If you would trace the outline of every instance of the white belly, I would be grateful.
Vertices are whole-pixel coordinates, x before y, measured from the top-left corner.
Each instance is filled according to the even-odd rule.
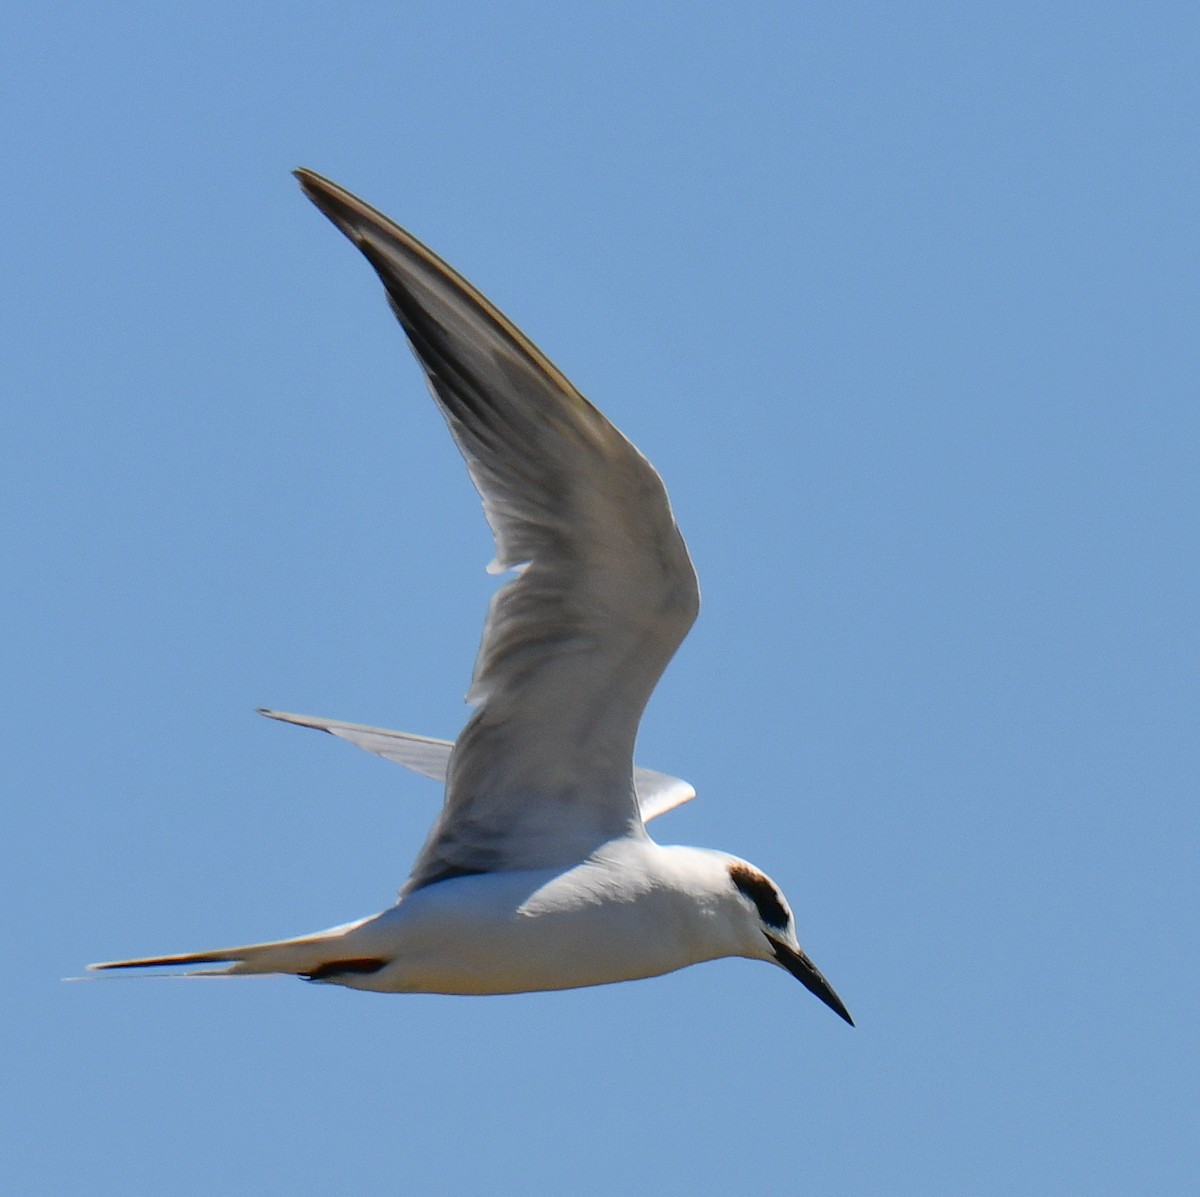
[[[352,987],[379,991],[457,994],[494,994],[572,988],[658,975],[728,953],[726,945],[712,940],[712,916],[692,893],[684,893],[664,879],[662,867],[643,869],[609,859],[590,861],[569,870],[487,874],[447,880],[409,894],[399,905],[357,927],[344,944],[349,956],[381,956],[390,962],[374,973],[329,978]],[[656,855],[670,851],[651,844],[645,848]]]

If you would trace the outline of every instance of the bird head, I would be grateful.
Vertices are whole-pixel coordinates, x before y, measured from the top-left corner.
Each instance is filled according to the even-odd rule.
[[[789,905],[774,882],[764,874],[746,862],[730,858],[727,869],[731,886],[746,910],[754,920],[763,942],[755,942],[759,958],[770,960],[787,971],[853,1027],[853,1021],[844,1004],[824,977],[801,948],[796,937],[794,921]]]

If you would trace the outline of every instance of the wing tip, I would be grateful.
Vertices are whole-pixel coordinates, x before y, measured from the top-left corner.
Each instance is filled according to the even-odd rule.
[[[311,196],[315,192],[322,192],[327,188],[336,188],[335,184],[324,176],[308,167],[301,166],[293,169],[291,173],[305,192]]]
[[[256,713],[276,721],[322,731],[332,735],[332,727],[328,724],[333,721],[320,720],[314,717],[289,712],[285,712],[263,707],[256,708]]]

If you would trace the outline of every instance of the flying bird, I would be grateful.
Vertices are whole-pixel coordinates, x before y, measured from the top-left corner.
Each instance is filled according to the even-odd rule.
[[[657,844],[647,835],[646,822],[695,796],[690,784],[634,765],[634,744],[642,712],[659,678],[698,615],[699,593],[695,572],[659,475],[641,454],[500,311],[415,237],[346,190],[305,168],[295,172],[305,194],[360,251],[377,273],[480,496],[497,548],[491,572],[515,574],[492,597],[468,698],[474,710],[455,743],[348,723],[264,710],[270,718],[319,729],[445,783],[444,804],[393,906],[382,913],[315,934],[227,949],[106,962],[93,970],[216,964],[185,975],[288,974],[362,990],[454,994],[495,994],[565,989],[656,976],[707,960],[740,956],[782,967],[852,1026],[846,1006],[799,945],[792,910],[774,882],[752,864],[720,851]]]

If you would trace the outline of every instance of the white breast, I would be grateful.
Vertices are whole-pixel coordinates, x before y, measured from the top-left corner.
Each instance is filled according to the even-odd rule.
[[[397,906],[360,926],[345,947],[351,955],[383,955],[392,962],[374,974],[346,977],[342,983],[376,991],[464,994],[496,994],[579,987],[659,975],[701,961],[738,953],[736,928],[729,923],[722,868],[710,853],[626,839],[614,842],[573,869],[481,874],[451,879],[411,893]]]

